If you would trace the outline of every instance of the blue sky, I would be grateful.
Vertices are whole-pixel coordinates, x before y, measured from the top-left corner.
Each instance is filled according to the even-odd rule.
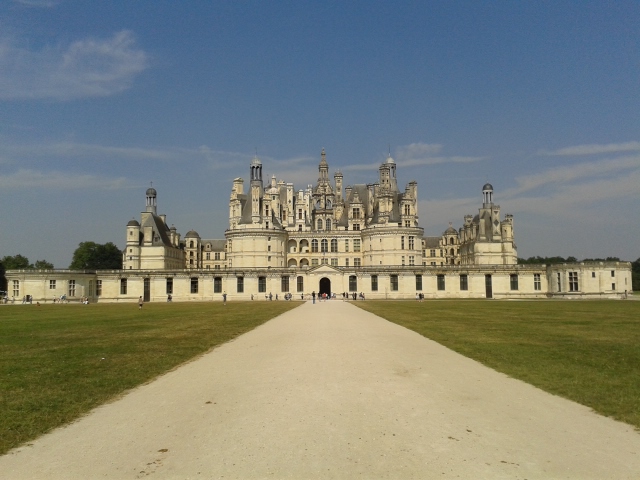
[[[397,162],[400,187],[415,179],[419,184],[420,220],[426,235],[439,235],[451,223],[459,229],[465,214],[478,212],[483,184],[491,181],[503,213],[513,213],[519,255],[640,258],[640,5],[637,1],[555,2],[377,2],[276,2],[4,0],[0,5],[0,256],[22,253],[32,260],[47,259],[60,268],[67,267],[80,241],[113,242],[124,248],[125,224],[144,210],[144,193],[151,180],[158,191],[158,209],[183,234],[194,228],[204,238],[222,238],[228,223],[228,200],[233,177],[247,177],[249,163],[257,150],[265,175],[294,182],[297,189],[316,182],[321,148],[326,149],[331,174],[341,168],[345,184],[373,182],[389,150]]]

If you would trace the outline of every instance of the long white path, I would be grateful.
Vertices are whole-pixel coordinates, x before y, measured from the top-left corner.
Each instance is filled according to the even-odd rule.
[[[316,304],[306,303],[110,404],[100,407],[79,421],[51,433],[0,458],[0,479],[202,479],[305,478],[482,479],[640,479],[640,435],[628,426],[597,415],[585,407],[548,394],[478,364],[412,332],[339,300]]]

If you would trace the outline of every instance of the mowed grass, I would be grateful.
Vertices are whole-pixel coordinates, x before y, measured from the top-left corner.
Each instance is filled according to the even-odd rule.
[[[420,302],[370,301],[353,303],[364,309],[416,332],[498,371],[589,407],[597,412],[640,428],[640,301],[537,301],[437,300]]]
[[[228,302],[227,306],[217,303],[148,303],[139,311],[137,304],[48,305],[0,306],[0,454],[56,427],[74,420],[91,409],[116,397],[123,392],[147,381],[233,338],[298,305],[294,302]]]

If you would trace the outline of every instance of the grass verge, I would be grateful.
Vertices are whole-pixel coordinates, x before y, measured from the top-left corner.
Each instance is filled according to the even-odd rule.
[[[354,303],[361,308],[414,331],[498,371],[589,407],[597,412],[640,428],[640,301],[509,301],[439,300],[421,302],[370,301]]]
[[[149,303],[141,310],[134,304],[54,305],[0,306],[0,454],[59,426],[74,420],[91,409],[112,399],[125,391],[150,380],[182,363],[240,335],[300,304],[291,302],[230,302],[227,306],[217,303]]]

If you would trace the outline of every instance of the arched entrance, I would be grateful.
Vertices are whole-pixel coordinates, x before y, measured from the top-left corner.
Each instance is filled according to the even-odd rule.
[[[319,286],[319,291],[320,295],[324,294],[325,292],[329,297],[331,294],[331,284],[330,279],[324,277],[320,279]]]

